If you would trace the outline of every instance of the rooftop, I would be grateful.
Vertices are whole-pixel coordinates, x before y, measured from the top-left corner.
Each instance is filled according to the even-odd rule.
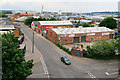
[[[75,34],[86,33],[99,32],[108,32],[115,31],[105,27],[83,27],[85,28],[81,27],[83,28],[53,28],[52,30],[58,34]]]
[[[69,21],[39,21],[40,23],[40,25],[74,25]]]
[[[14,25],[0,25],[0,30],[11,30],[15,29]]]

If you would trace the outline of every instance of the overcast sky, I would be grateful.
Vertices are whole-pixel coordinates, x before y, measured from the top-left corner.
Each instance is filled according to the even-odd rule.
[[[6,9],[19,10],[34,10],[41,11],[42,5],[44,6],[43,10],[46,11],[57,11],[61,10],[62,11],[77,12],[86,12],[101,11],[117,11],[118,9],[118,1],[120,0],[0,0],[0,5],[2,9]]]

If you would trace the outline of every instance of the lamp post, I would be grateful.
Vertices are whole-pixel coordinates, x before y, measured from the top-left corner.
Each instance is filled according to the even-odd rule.
[[[32,46],[32,53],[34,53],[34,33],[33,31],[33,35]]]

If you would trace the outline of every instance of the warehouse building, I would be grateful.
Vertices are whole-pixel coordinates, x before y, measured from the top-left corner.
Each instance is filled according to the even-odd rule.
[[[70,44],[74,43],[87,42],[95,41],[100,40],[106,40],[113,39],[115,34],[115,31],[105,27],[83,27],[85,28],[81,27],[79,28],[56,28],[48,30],[47,37],[51,42],[52,40],[52,42],[57,44],[58,42],[62,44]]]
[[[39,33],[41,32],[39,31],[44,31],[45,30],[46,31],[51,28],[52,28],[65,27],[63,28],[68,27],[73,27],[73,24],[69,21],[34,21],[31,23],[31,27],[34,31],[35,30]]]

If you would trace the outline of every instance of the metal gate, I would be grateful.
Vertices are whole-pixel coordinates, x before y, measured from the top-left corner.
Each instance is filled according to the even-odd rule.
[[[81,36],[81,42],[86,42],[86,36]]]
[[[79,43],[79,37],[74,37],[74,43]]]
[[[113,39],[113,34],[110,34],[109,37],[109,39]]]

